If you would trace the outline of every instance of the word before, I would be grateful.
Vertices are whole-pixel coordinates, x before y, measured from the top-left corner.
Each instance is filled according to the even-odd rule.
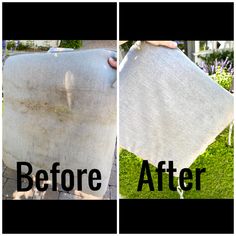
[[[33,169],[32,168],[31,164],[27,162],[17,162],[17,191],[26,191],[30,190],[33,186],[33,180],[31,176],[29,175],[31,174]],[[74,187],[74,175],[73,171],[69,169],[66,169],[62,171],[61,176],[61,186],[63,190],[67,191],[71,191]],[[100,189],[101,187],[101,182],[97,182],[97,181],[101,180],[101,172],[97,169],[91,169],[88,174],[88,183],[89,187],[92,191],[96,191]],[[45,191],[49,188],[47,183],[42,184],[43,181],[45,181],[49,180],[49,177],[47,171],[41,169],[36,172],[35,177],[35,184],[36,188],[40,191]],[[51,170],[50,170],[52,182],[52,190],[55,191],[57,190],[57,176],[60,172],[60,170],[56,168],[60,165],[59,162],[55,162],[52,166]],[[82,176],[87,174],[87,169],[78,169],[77,172],[77,190],[82,191]],[[28,183],[28,185],[26,186],[22,186],[22,180],[23,178],[27,179]],[[22,173],[22,167],[25,166],[29,169],[27,173]],[[68,186],[66,186],[66,177],[70,178],[69,179],[68,183],[69,182]]]
[[[167,162],[169,163],[168,168],[164,169],[163,166],[167,163],[164,161],[160,161],[158,164],[158,168],[156,168],[157,175],[158,179],[158,191],[162,191],[163,189],[163,173],[166,172],[169,174],[169,189],[172,191],[177,191],[176,185],[175,187],[174,185],[174,172],[178,172],[176,168],[174,168],[173,161],[171,161]],[[150,191],[154,191],[154,187],[148,161],[147,160],[143,160],[140,175],[137,191],[142,191],[143,184],[148,184],[149,186]],[[185,168],[180,171],[179,176],[179,184],[182,190],[187,191],[192,189],[193,183],[191,182],[187,182],[189,183],[185,184],[184,180],[191,180],[193,179],[193,175],[191,170],[187,168]],[[201,174],[207,171],[204,167],[203,169],[196,168],[195,176],[196,178],[196,190],[200,190],[200,184]],[[146,172],[147,179],[144,179],[145,174]]]

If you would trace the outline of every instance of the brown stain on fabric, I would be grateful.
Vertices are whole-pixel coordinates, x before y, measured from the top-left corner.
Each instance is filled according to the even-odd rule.
[[[23,111],[24,113],[31,112],[40,112],[49,113],[55,115],[59,120],[61,122],[70,118],[71,118],[72,114],[70,108],[67,106],[62,105],[58,105],[50,104],[46,102],[42,102],[29,100],[22,100],[18,102],[15,102],[19,104],[18,105],[16,104],[17,107],[22,107],[22,106],[24,107]],[[20,102],[20,106],[19,105]]]

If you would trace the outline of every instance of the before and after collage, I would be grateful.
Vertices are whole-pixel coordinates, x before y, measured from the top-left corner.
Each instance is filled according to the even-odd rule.
[[[107,199],[128,198],[202,198],[233,198],[233,97],[232,93],[233,75],[233,41],[135,41],[119,42],[120,64],[117,60],[116,41],[97,40],[44,40],[8,40],[4,42],[3,91],[3,181],[3,199]],[[215,52],[204,54],[204,47],[213,47],[218,43],[217,49],[220,58],[216,58],[219,67],[212,68],[213,59],[209,64],[203,60],[209,56],[214,57]],[[119,165],[120,191],[118,196],[117,189],[117,165]],[[186,47],[196,49],[186,54]],[[119,87],[117,85],[117,73],[119,73]],[[117,110],[119,110],[119,126],[118,128]],[[222,175],[221,181],[217,179],[217,175]],[[117,103],[117,93],[119,89],[119,100]],[[223,58],[224,54],[232,57]],[[224,176],[225,169],[229,172]],[[215,171],[208,172],[210,168]]]
[[[6,202],[16,200],[28,200],[32,201],[49,200],[65,201],[96,200],[102,201],[145,200],[172,200],[179,201],[203,199],[201,200],[234,200],[234,41],[230,31],[224,36],[214,37],[187,37],[179,32],[178,37],[168,37],[162,26],[158,29],[158,22],[154,34],[149,34],[144,25],[140,25],[141,19],[135,24],[135,18],[141,10],[148,15],[159,9],[168,9],[171,3],[83,3],[70,3],[86,15],[86,9],[96,9],[93,20],[104,18],[100,5],[106,13],[112,10],[105,6],[111,4],[116,11],[113,15],[114,23],[113,36],[96,37],[98,33],[90,29],[91,23],[86,28],[82,20],[75,30],[79,31],[78,35],[50,37],[36,34],[32,37],[23,33],[7,34],[7,26],[12,24],[7,16],[14,4],[9,2],[4,2],[3,11],[2,66],[2,201]],[[233,3],[198,3],[198,9],[219,9],[223,7],[233,12]],[[15,7],[27,13],[36,6],[32,2],[30,8],[26,11],[28,3],[16,3]],[[46,12],[50,12],[58,3],[37,3],[38,10],[49,6]],[[137,8],[133,18],[124,14],[135,8],[135,4]],[[122,28],[124,21],[128,29],[124,35]],[[189,4],[187,10],[195,8],[197,3]],[[184,3],[173,3],[178,8]],[[138,35],[137,29],[145,33]],[[108,35],[107,27],[103,32]],[[46,20],[51,28],[50,20]],[[228,21],[233,25],[229,16]],[[135,33],[131,37],[132,29]]]

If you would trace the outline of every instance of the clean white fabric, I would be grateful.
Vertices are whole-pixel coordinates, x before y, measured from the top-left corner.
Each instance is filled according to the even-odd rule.
[[[183,168],[188,168],[199,155],[213,142],[217,135],[225,129],[233,119],[233,96],[227,91],[218,85],[178,49],[170,49],[163,47],[156,47],[143,42],[141,45],[134,45],[123,60],[120,66],[120,105],[119,109],[120,125],[120,145],[130,151],[153,164],[157,167],[158,161],[173,161],[178,170],[177,174]]]

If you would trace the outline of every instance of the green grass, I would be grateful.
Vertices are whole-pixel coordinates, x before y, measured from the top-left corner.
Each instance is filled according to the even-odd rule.
[[[203,154],[197,158],[190,168],[193,173],[193,181],[195,178],[195,168],[206,168],[206,173],[201,174],[201,190],[196,192],[194,180],[193,188],[189,191],[184,191],[184,197],[187,199],[219,199],[233,198],[233,158],[234,150],[233,146],[228,146],[227,144],[228,140],[228,134],[229,128],[227,128],[217,137],[215,142],[211,144]],[[173,191],[169,190],[168,175],[165,173],[163,177],[163,191],[157,191],[157,177],[156,168],[150,164],[150,168],[154,184],[155,191],[150,191],[148,185],[144,184],[141,192],[137,191],[138,182],[142,163],[142,159],[127,151],[128,150],[121,149],[119,163],[120,161],[120,193],[123,198],[147,198],[178,199],[179,197],[178,193]],[[177,178],[175,178],[175,185],[177,185]]]

